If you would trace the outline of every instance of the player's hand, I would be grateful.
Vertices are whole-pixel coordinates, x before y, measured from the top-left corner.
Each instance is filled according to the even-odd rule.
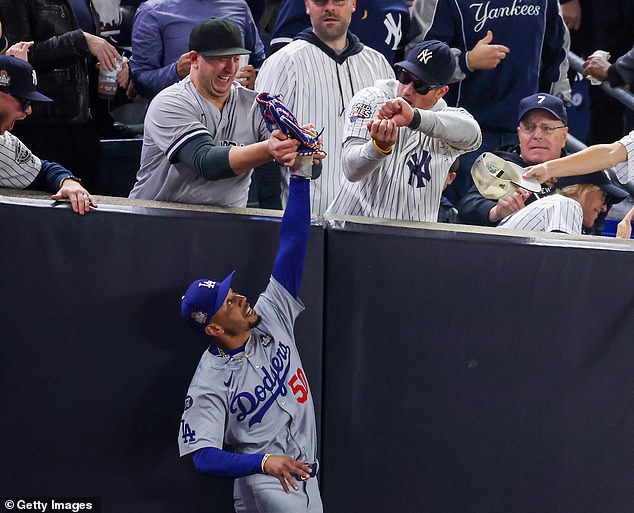
[[[586,75],[589,75],[601,81],[607,80],[608,76],[608,70],[610,66],[610,63],[603,59],[598,59],[591,57],[584,62],[583,68]]]
[[[524,178],[535,178],[542,184],[555,177],[549,169],[547,163],[543,163],[538,165],[527,167],[523,175]]]
[[[396,123],[397,127],[406,126],[411,123],[414,115],[414,110],[407,101],[400,97],[397,97],[386,101],[379,109],[377,116],[379,120],[390,119]]]
[[[580,26],[582,13],[581,12],[581,7],[578,0],[572,0],[564,4],[560,4],[563,19],[565,23],[569,30],[579,30]]]
[[[256,70],[251,64],[241,67],[236,75],[236,80],[243,86],[249,89],[254,90],[255,83],[256,77]]]
[[[271,134],[268,141],[268,150],[271,157],[274,160],[279,164],[286,167],[291,167],[294,165],[297,154],[297,149],[299,146],[299,142],[286,136],[281,130],[274,130]]]
[[[123,59],[113,45],[103,38],[86,32],[83,32],[85,38],[90,52],[97,60],[100,67],[102,67],[109,71],[115,70],[117,66],[117,62]]]
[[[313,165],[319,164],[321,160],[327,156],[327,153],[323,149],[323,142],[321,138],[318,138],[318,142],[319,150],[313,154]],[[318,134],[313,123],[309,123],[301,126],[302,130],[306,131],[310,133],[312,137],[317,137]]]
[[[61,187],[57,193],[50,198],[54,200],[59,200],[63,198],[69,199],[74,212],[83,215],[89,211],[91,207],[98,207],[96,202],[82,185],[74,180],[70,179],[65,179]]]
[[[280,482],[285,492],[290,493],[289,485],[295,490],[299,489],[296,478],[292,474],[308,479],[311,475],[311,467],[305,462],[294,459],[287,456],[281,456],[271,455],[264,464],[264,470],[266,474],[276,477]]]
[[[617,238],[630,239],[632,232],[632,219],[634,215],[634,207],[632,207],[618,224],[617,227],[616,236]]]
[[[367,125],[371,137],[375,142],[378,147],[385,151],[389,151],[396,142],[398,135],[398,129],[393,119],[384,119],[380,120],[370,120]]]
[[[489,211],[489,221],[495,223],[516,212],[522,209],[526,206],[525,201],[530,197],[531,193],[523,188],[518,188],[514,193],[505,198],[499,200],[495,206]]]
[[[477,42],[475,46],[468,52],[466,57],[468,67],[472,70],[491,70],[498,66],[501,61],[505,59],[510,50],[509,48],[503,45],[491,44],[493,37],[492,31],[488,30],[486,36]]]
[[[7,49],[6,55],[14,56],[28,62],[28,53],[30,48],[35,42],[31,41],[26,42],[22,41],[17,43],[16,43]]]
[[[176,64],[176,72],[179,78],[182,79],[189,75],[191,66],[190,56],[189,51],[188,53],[182,54],[179,58]]]

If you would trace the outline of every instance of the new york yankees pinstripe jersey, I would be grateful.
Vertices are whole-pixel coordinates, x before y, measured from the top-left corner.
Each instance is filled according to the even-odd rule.
[[[256,93],[235,83],[221,112],[198,92],[188,76],[182,81],[163,90],[151,101],[144,123],[144,134],[140,168],[137,174],[137,181],[129,196],[133,198],[199,204],[246,207],[250,182],[251,172],[235,177],[210,181],[205,179],[195,170],[181,163],[172,164],[170,160],[191,138],[202,133],[209,133],[217,146],[236,146],[247,145],[268,139],[269,134],[255,101]]]
[[[323,146],[329,155],[323,160],[322,178],[311,182],[311,209],[314,214],[322,214],[336,195],[344,178],[340,168],[341,146],[345,108],[355,93],[372,84],[377,78],[393,78],[394,74],[390,65],[382,54],[361,44],[356,36],[349,34],[349,49],[338,56],[310,33],[303,32],[307,39],[298,39],[279,50],[265,61],[256,80],[256,90],[275,94],[282,94],[284,103],[296,116],[300,124],[313,123],[318,131],[324,129],[322,136]],[[289,176],[288,170],[284,169],[287,184]],[[287,188],[283,193],[284,204],[287,196]]]
[[[41,170],[42,165],[40,159],[31,153],[31,152],[19,139],[6,130],[0,137],[0,187],[20,189],[25,189],[35,181]]]
[[[562,232],[570,234],[582,234],[583,213],[581,206],[577,201],[557,193],[538,200],[502,220],[497,227],[501,228],[525,231]]]
[[[618,164],[615,168],[617,178],[618,178],[621,183],[626,183],[631,180],[634,180],[634,130],[618,141],[626,148],[628,156],[626,162]]]
[[[481,136],[478,124],[468,112],[463,109],[448,107],[441,98],[431,110],[421,110],[421,124],[416,131],[404,126],[398,129],[398,138],[390,155],[385,155],[374,148],[367,127],[368,120],[376,117],[378,110],[385,101],[397,96],[398,82],[394,80],[377,81],[375,86],[364,89],[353,98],[346,112],[342,165],[347,176],[356,175],[361,167],[370,173],[357,181],[344,181],[335,199],[329,208],[328,213],[433,222],[437,221],[441,195],[449,169],[457,157],[467,151],[475,150],[480,144]]]

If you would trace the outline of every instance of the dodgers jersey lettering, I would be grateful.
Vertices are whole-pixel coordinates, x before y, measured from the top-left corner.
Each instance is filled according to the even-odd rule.
[[[186,78],[162,91],[151,101],[144,123],[144,134],[140,168],[137,174],[137,181],[130,194],[130,198],[225,206],[246,207],[251,176],[251,172],[220,180],[206,180],[195,170],[181,163],[172,164],[169,159],[194,136],[209,133],[217,146],[239,146],[251,144],[268,139],[269,134],[255,101],[256,93],[234,83],[222,112],[198,93],[190,78]]]
[[[231,359],[213,355],[209,350],[203,354],[187,393],[179,436],[179,449],[181,457],[204,447],[223,448],[223,441],[239,453],[246,454],[266,453],[285,454],[311,462],[316,460],[316,433],[313,400],[294,339],[293,326],[296,317],[304,309],[300,301],[294,298],[273,277],[254,307],[263,320],[252,332],[255,342],[253,354],[249,358]],[[250,351],[250,341],[244,350]]]
[[[626,162],[618,164],[615,168],[617,178],[618,178],[621,183],[626,183],[631,180],[634,180],[634,130],[633,130],[619,141],[626,148],[628,156]]]
[[[29,186],[37,177],[41,170],[41,162],[19,139],[6,130],[0,137],[0,187],[23,189]]]
[[[572,234],[582,234],[583,213],[580,204],[576,201],[559,194],[554,194],[538,200],[502,220],[497,227],[501,228],[526,231],[561,232]]]
[[[339,190],[344,177],[340,170],[341,144],[343,132],[345,108],[356,92],[373,84],[375,79],[394,77],[392,68],[382,54],[366,46],[360,52],[348,56],[342,63],[338,63],[314,43],[303,40],[295,40],[266,59],[256,79],[256,90],[282,95],[284,104],[294,113],[300,124],[312,122],[318,131],[324,130],[321,136],[324,150],[329,154],[322,162],[322,174],[320,179],[311,181],[311,211],[318,215],[324,212]],[[288,184],[289,170],[283,169]]]

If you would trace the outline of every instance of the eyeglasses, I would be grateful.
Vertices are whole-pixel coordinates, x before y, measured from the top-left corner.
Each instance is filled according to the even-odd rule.
[[[539,128],[543,135],[549,136],[553,134],[557,129],[566,128],[566,125],[557,126],[553,127],[547,125],[525,124],[520,123],[519,127],[520,131],[526,134],[532,134]]]
[[[413,83],[414,90],[419,94],[424,95],[428,94],[432,90],[437,89],[443,86],[428,85],[423,81],[417,78],[408,71],[403,68],[397,68],[397,80],[404,85],[408,84]]]
[[[329,2],[331,0],[312,0],[312,2],[316,5],[321,7],[326,6]],[[349,0],[332,0],[332,3],[337,6],[341,6],[345,5],[348,1]]]

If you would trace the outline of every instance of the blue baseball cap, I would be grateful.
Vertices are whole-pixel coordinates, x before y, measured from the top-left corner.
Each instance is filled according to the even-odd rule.
[[[36,90],[37,80],[36,73],[31,65],[27,62],[14,56],[0,55],[0,91],[20,99],[24,99],[34,101],[49,102],[54,101]]]
[[[545,93],[539,93],[523,98],[519,103],[518,122],[530,111],[536,109],[542,109],[547,111],[554,115],[558,119],[567,125],[567,113],[565,105],[561,99],[552,95]]]
[[[212,318],[221,307],[231,287],[231,282],[235,271],[233,271],[221,282],[214,281],[209,279],[200,279],[193,282],[188,288],[185,294],[182,298],[181,307],[181,314],[184,320],[203,331],[210,322]]]
[[[609,197],[609,201],[613,204],[619,203],[630,194],[613,183],[606,170],[602,170],[587,174],[574,176],[562,177],[557,178],[555,185],[556,188],[561,189],[568,186],[578,184],[590,184],[598,186]]]
[[[452,80],[455,71],[456,61],[449,46],[443,42],[435,40],[428,40],[420,43],[413,48],[407,55],[406,60],[396,63],[395,67],[400,67],[405,69],[427,84],[439,86],[449,84]]]

